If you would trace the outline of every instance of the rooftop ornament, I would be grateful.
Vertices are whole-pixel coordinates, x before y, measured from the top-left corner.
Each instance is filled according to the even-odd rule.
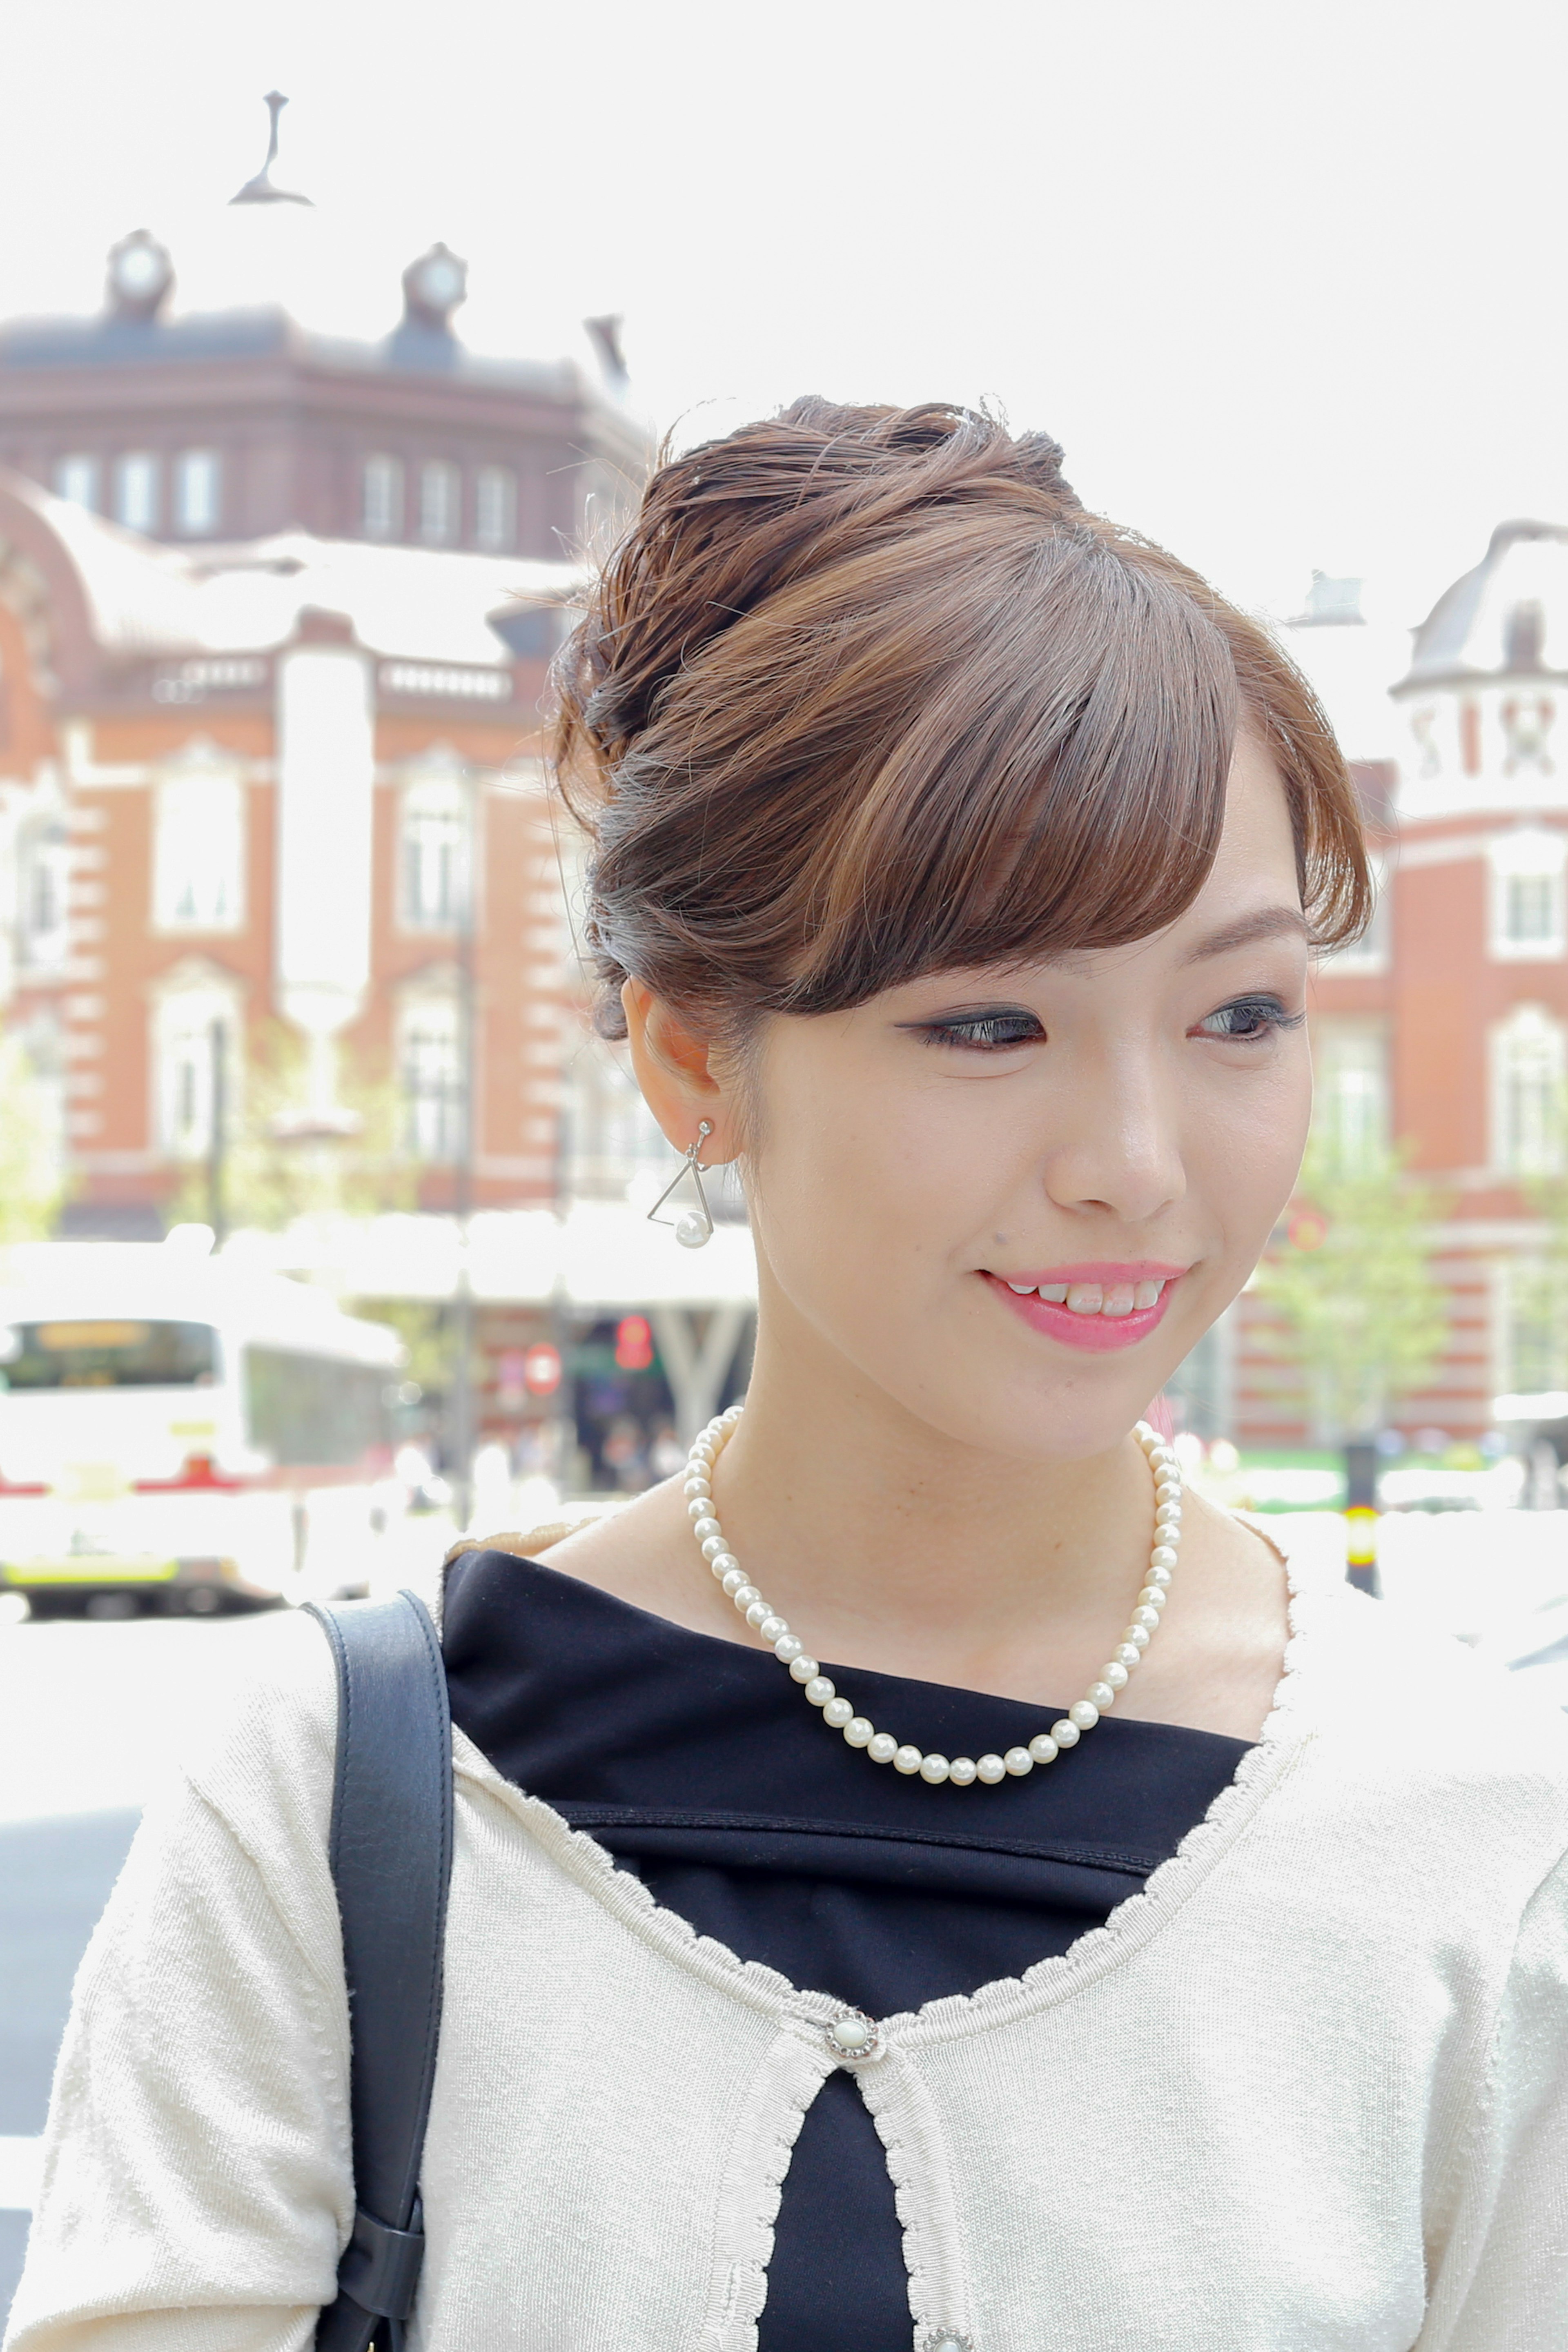
[[[230,202],[233,205],[267,205],[284,203],[310,205],[312,200],[301,194],[279,188],[271,179],[271,170],[278,157],[279,115],[289,100],[283,94],[274,89],[266,95],[264,101],[269,111],[269,138],[267,154],[260,171],[242,186]]]
[[[113,246],[108,257],[107,300],[111,312],[119,319],[148,323],[156,319],[173,289],[174,276],[170,252],[146,229],[137,229]]]
[[[402,276],[405,302],[404,328],[413,327],[445,335],[451,335],[450,317],[467,297],[468,265],[439,241],[431,249],[410,264]]]

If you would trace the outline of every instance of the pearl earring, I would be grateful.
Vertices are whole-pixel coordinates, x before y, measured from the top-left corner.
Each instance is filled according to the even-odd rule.
[[[678,1242],[686,1248],[698,1248],[705,1245],[713,1234],[714,1223],[702,1181],[702,1171],[699,1156],[705,1142],[713,1131],[710,1122],[700,1121],[697,1138],[687,1150],[681,1168],[647,1213],[648,1221],[673,1226]],[[698,1206],[687,1210],[673,1220],[659,1216],[658,1211],[689,1175],[695,1186]]]

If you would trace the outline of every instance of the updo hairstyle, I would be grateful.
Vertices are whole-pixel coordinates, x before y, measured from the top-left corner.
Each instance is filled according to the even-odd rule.
[[[1289,800],[1303,903],[1318,945],[1343,944],[1366,923],[1372,894],[1354,790],[1321,708],[1270,635],[1161,549],[1086,510],[1063,478],[1058,445],[954,406],[845,407],[815,397],[659,466],[556,667],[555,769],[566,803],[592,837],[586,929],[603,1034],[626,1034],[618,988],[633,974],[700,1034],[739,1048],[765,1013],[826,1013],[928,972],[1026,961],[1141,940],[1179,917],[1202,887],[1218,845],[1234,735],[1244,719],[1277,761]]]

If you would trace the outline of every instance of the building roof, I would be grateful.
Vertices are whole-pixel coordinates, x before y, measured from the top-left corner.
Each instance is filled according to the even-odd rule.
[[[1447,589],[1415,635],[1409,669],[1394,690],[1396,694],[1463,679],[1568,673],[1568,527],[1520,519],[1497,526],[1483,561]]]
[[[270,652],[292,640],[306,610],[322,610],[346,615],[359,642],[377,656],[506,669],[514,657],[489,617],[521,604],[560,605],[579,592],[584,576],[579,566],[519,557],[321,539],[299,530],[235,545],[168,546],[142,537],[42,489],[19,476],[0,472],[0,539],[9,538],[5,509],[22,509],[69,567],[96,646],[113,658]]]

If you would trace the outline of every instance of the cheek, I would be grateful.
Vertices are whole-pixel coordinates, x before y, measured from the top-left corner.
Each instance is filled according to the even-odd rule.
[[[1210,1210],[1237,1250],[1256,1255],[1291,1195],[1310,1125],[1312,1094],[1310,1056],[1304,1037],[1291,1037],[1274,1069],[1244,1086],[1207,1097],[1205,1117],[1194,1126],[1189,1138],[1188,1176],[1200,1183]]]

